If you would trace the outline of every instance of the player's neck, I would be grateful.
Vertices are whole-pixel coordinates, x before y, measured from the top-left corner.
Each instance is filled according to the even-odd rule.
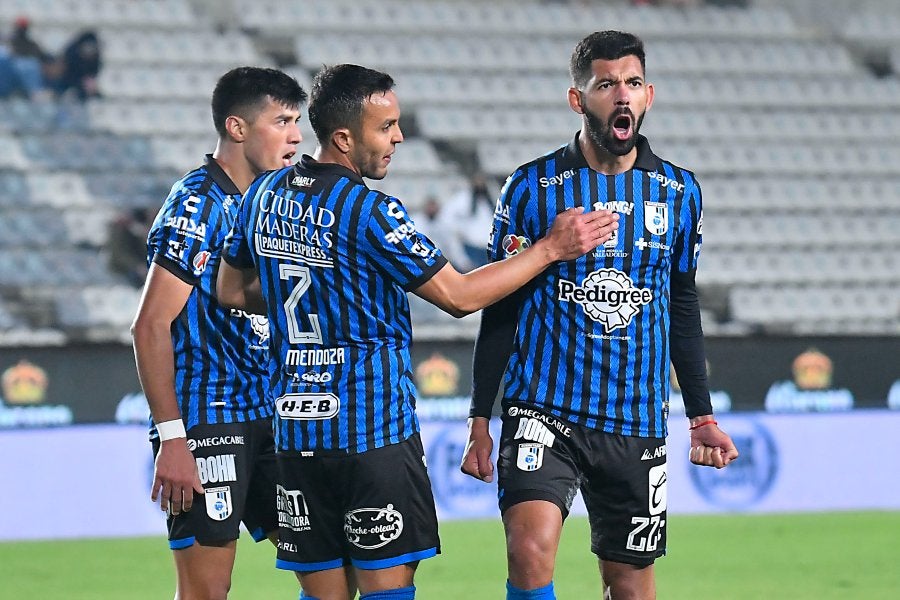
[[[257,174],[245,157],[239,145],[225,142],[220,139],[212,157],[242,193],[247,190]]]
[[[333,146],[325,147],[319,144],[312,156],[318,163],[331,163],[343,166],[357,174],[361,175],[360,169],[351,161],[348,154]]]
[[[579,146],[590,168],[605,175],[613,175],[625,172],[633,168],[637,155],[637,150],[635,146],[628,154],[622,155],[616,155],[611,153],[601,146],[596,145],[586,132],[582,131],[579,135]]]

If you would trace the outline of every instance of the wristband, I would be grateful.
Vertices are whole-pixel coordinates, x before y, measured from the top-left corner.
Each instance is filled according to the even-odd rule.
[[[716,421],[712,419],[708,419],[710,420],[703,421],[695,425],[689,427],[689,430],[695,430],[704,426],[712,424],[717,425],[717,421]]]
[[[176,419],[156,424],[156,428],[161,442],[177,438],[186,438],[186,432],[183,421],[180,419]]]

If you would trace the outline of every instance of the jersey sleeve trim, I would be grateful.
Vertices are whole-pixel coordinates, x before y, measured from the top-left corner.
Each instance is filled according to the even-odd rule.
[[[428,281],[449,262],[443,255],[435,257],[435,263],[429,267],[425,269],[421,276],[409,282],[403,289],[408,292],[416,289]]]
[[[192,277],[186,273],[184,271],[179,264],[157,252],[152,262],[158,265],[178,278],[193,287],[197,286],[198,282],[197,278]]]

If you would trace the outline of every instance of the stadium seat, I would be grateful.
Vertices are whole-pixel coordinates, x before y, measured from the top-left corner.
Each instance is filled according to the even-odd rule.
[[[28,13],[41,44],[56,52],[82,27],[97,28],[103,43],[102,97],[83,105],[10,99],[0,102],[0,286],[64,288],[70,299],[66,322],[97,323],[99,327],[127,327],[124,313],[110,317],[129,297],[116,304],[88,293],[87,302],[72,291],[110,279],[102,260],[79,252],[100,246],[111,211],[132,206],[159,207],[177,177],[197,165],[216,143],[209,113],[209,93],[223,71],[239,64],[268,64],[271,59],[256,48],[276,50],[280,60],[297,60],[287,68],[308,91],[313,73],[323,64],[350,61],[387,69],[396,80],[408,139],[397,149],[388,178],[371,183],[416,209],[427,195],[445,199],[462,186],[472,165],[501,180],[519,165],[568,142],[580,123],[566,103],[570,51],[589,23],[639,32],[647,41],[649,80],[656,85],[656,101],[643,127],[656,153],[696,172],[703,186],[705,230],[698,282],[702,289],[727,287],[736,320],[715,324],[730,332],[774,327],[787,332],[897,332],[900,265],[893,249],[900,244],[900,79],[868,74],[858,52],[877,48],[900,73],[900,12],[892,0],[756,2],[745,8],[631,6],[623,2],[383,0],[377,6],[350,0],[196,2],[192,0],[46,0],[8,0],[0,4],[0,21]],[[412,309],[439,328],[457,326],[430,305]],[[316,144],[304,110],[302,152],[312,152]],[[51,234],[61,247],[45,246]],[[84,261],[79,274],[70,265]]]

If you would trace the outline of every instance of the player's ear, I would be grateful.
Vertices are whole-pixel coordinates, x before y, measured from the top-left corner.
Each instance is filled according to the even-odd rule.
[[[246,136],[247,126],[246,122],[240,117],[233,115],[227,117],[225,123],[225,129],[231,139],[236,142],[243,142]]]
[[[582,103],[582,95],[581,91],[574,87],[570,87],[568,90],[568,101],[571,109],[575,112],[583,115],[584,111]]]
[[[653,102],[655,92],[654,87],[652,83],[646,83],[646,88],[647,102],[645,110],[649,110]]]
[[[332,142],[338,150],[345,154],[349,153],[354,143],[354,138],[350,128],[338,128],[331,134]]]

